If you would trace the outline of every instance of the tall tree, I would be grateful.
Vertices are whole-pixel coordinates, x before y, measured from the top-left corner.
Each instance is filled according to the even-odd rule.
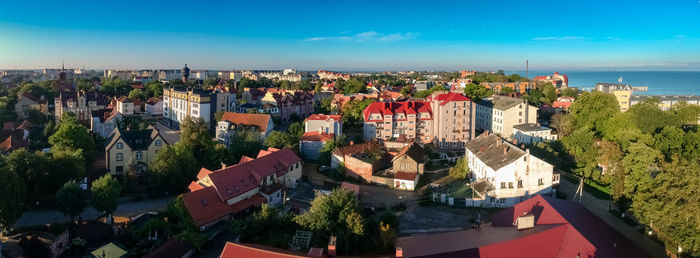
[[[92,161],[96,150],[93,138],[89,134],[86,127],[78,122],[74,114],[67,112],[63,112],[58,129],[54,134],[49,137],[49,141],[52,146],[52,151],[63,150],[67,149],[70,150],[81,150],[85,160]]]
[[[133,100],[137,99],[144,100],[146,99],[146,95],[144,91],[140,89],[134,89],[129,92],[128,97],[129,99]]]
[[[101,212],[106,215],[111,215],[115,211],[118,206],[118,198],[121,191],[121,187],[118,181],[109,174],[107,174],[92,182],[91,190],[92,194],[92,205],[96,210]]]
[[[610,118],[620,113],[619,106],[616,98],[611,94],[595,91],[592,92],[587,92],[580,95],[570,108],[571,116],[575,128],[588,127],[596,133],[596,135],[601,135]]]
[[[58,204],[59,211],[71,218],[71,221],[74,221],[75,216],[79,215],[86,208],[87,204],[83,195],[83,190],[76,181],[72,180],[65,183],[59,190],[56,195],[56,199]]]
[[[555,88],[551,83],[547,82],[549,83],[545,83],[542,88],[542,92],[544,96],[545,100],[546,103],[549,104],[554,103],[552,102],[556,100],[557,97]]]
[[[0,182],[2,182],[2,187],[0,187],[0,237],[2,231],[11,228],[15,222],[22,214],[24,199],[26,195],[26,188],[25,184],[20,176],[6,167],[0,159]]]
[[[473,100],[480,100],[493,94],[493,92],[485,87],[481,85],[473,84],[475,83],[471,83],[466,85],[464,91],[465,95]]]
[[[188,183],[194,179],[199,168],[198,162],[194,156],[191,149],[186,145],[176,144],[172,146],[166,146],[158,152],[153,160],[149,165],[149,171],[152,179],[160,186],[166,189],[172,193],[177,193],[181,192],[187,187]]]
[[[183,144],[190,148],[194,152],[194,157],[198,160],[203,160],[208,148],[213,147],[213,138],[209,131],[207,124],[202,118],[192,119],[191,117],[187,116],[180,125],[181,129],[181,136],[179,142],[176,144]]]

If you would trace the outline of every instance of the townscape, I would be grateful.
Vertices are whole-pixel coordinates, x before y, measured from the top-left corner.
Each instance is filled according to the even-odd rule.
[[[306,6],[324,19],[285,16],[302,7],[273,1],[264,15],[246,3],[236,7],[237,13],[224,19],[210,11],[200,13],[199,3],[185,3],[198,20],[185,22],[178,3],[163,3],[156,8],[126,6],[77,7],[71,3],[55,9],[45,19],[64,13],[68,16],[41,25],[22,3],[13,3],[15,14],[0,10],[0,33],[14,39],[0,42],[0,258],[87,257],[224,257],[700,257],[700,95],[700,88],[672,88],[674,81],[696,85],[700,78],[698,56],[690,53],[699,36],[675,27],[675,18],[662,21],[679,34],[664,42],[653,41],[665,35],[647,36],[653,48],[623,36],[529,36],[528,42],[502,40],[503,32],[522,30],[513,6],[499,6],[503,21],[482,17],[477,5],[496,11],[492,3],[478,3],[470,11],[470,33],[489,40],[448,40],[466,32],[461,29],[441,30],[459,4],[434,3],[443,9],[421,3],[409,8],[376,3],[338,8],[337,2]],[[410,31],[420,31],[419,21],[434,27],[420,32],[345,32],[346,23],[335,18],[354,13],[377,15],[376,9],[388,13],[384,20],[374,16],[365,26],[413,24]],[[615,66],[617,60],[659,47],[659,51],[629,62],[660,56],[678,58],[658,66]],[[578,22],[531,17],[535,27],[574,25],[571,34],[585,31]],[[72,37],[71,44],[33,41],[37,31],[50,36],[54,28]],[[112,29],[111,14],[101,17],[105,9],[130,13],[123,28]],[[469,43],[469,59],[457,53],[437,54],[428,48],[453,50]],[[500,35],[482,32],[480,26],[496,29],[500,21],[517,28],[498,28]],[[599,10],[562,3],[572,9],[572,21],[584,10]],[[665,77],[669,84],[643,83],[648,77]],[[319,37],[329,25],[342,32]],[[116,41],[96,49],[101,36]],[[582,72],[571,68],[584,63],[595,67]],[[622,41],[630,49],[605,48]],[[610,29],[596,21],[587,28]],[[164,20],[159,26],[146,25],[150,20]],[[163,32],[172,25],[176,38]],[[409,20],[399,10],[413,10]],[[657,8],[680,8],[678,2]],[[511,39],[523,36],[518,32],[508,32]],[[403,48],[411,43],[427,48]],[[597,47],[603,54],[592,54]]]

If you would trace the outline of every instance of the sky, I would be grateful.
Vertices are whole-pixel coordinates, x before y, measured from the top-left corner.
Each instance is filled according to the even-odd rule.
[[[179,68],[186,64],[193,69],[270,69],[293,68],[304,70],[324,69],[342,71],[497,69],[510,70],[523,70],[527,59],[532,70],[647,70],[700,71],[700,0],[635,1],[561,0],[557,1],[521,0],[461,1],[287,1],[179,1],[175,0],[123,1],[3,1],[0,10],[0,69],[58,68],[63,61],[69,68],[115,69],[154,69]]]

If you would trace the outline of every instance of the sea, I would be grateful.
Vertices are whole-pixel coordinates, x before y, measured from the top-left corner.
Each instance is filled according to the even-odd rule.
[[[642,95],[700,95],[700,71],[556,71],[561,74],[566,74],[569,80],[569,86],[584,88],[584,90],[590,90],[595,84],[600,82],[613,83],[618,83],[618,79],[622,76],[622,83],[634,86],[644,86],[648,87],[648,91],[635,91],[635,94]],[[529,77],[548,75],[552,75],[555,71],[529,71]],[[505,74],[511,74],[516,73],[525,76],[525,71],[509,71]]]

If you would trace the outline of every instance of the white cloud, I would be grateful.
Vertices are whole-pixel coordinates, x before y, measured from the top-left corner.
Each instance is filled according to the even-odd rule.
[[[303,42],[324,41],[337,41],[360,42],[392,42],[415,38],[420,34],[416,33],[409,32],[403,33],[394,33],[388,34],[380,33],[373,31],[367,31],[352,35],[336,36],[313,37],[302,40]],[[340,34],[348,34],[346,31]]]
[[[576,36],[549,36],[545,37],[537,37],[531,38],[531,40],[538,41],[546,41],[544,40],[551,41],[581,41],[585,39],[584,37]]]

